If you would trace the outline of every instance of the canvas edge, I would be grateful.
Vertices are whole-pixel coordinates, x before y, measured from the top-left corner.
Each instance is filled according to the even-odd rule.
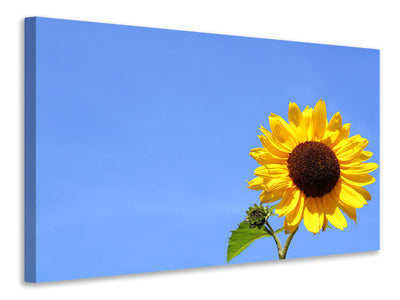
[[[24,117],[25,123],[24,130],[25,128],[24,139],[25,144],[24,155],[25,162],[24,171],[25,171],[24,178],[24,204],[25,222],[24,226],[25,230],[25,243],[24,247],[25,255],[25,282],[37,282],[36,269],[36,17],[25,18],[24,57],[25,61],[24,64],[25,70],[24,78],[25,100]]]

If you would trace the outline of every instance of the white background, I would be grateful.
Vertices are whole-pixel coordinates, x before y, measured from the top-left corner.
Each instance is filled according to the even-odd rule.
[[[0,298],[5,299],[154,299],[160,298],[189,299],[289,299],[293,298],[326,299],[396,299],[399,295],[399,258],[400,254],[398,229],[400,202],[398,194],[399,178],[398,140],[400,67],[400,11],[393,1],[267,1],[203,0],[199,1],[179,0],[80,1],[3,1],[0,5],[0,44],[0,142],[0,234]],[[291,260],[283,262],[272,262],[122,276],[41,284],[28,284],[23,281],[23,19],[28,16],[39,16],[204,32],[373,48],[381,49],[381,250],[377,252]]]

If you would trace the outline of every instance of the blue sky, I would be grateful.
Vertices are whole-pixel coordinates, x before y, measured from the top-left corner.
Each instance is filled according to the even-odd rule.
[[[271,112],[282,115],[286,120],[289,101],[295,101],[301,108],[315,104],[320,97],[327,102],[328,117],[340,110],[344,121],[352,124],[351,135],[360,134],[371,142],[366,149],[375,153],[371,161],[379,163],[379,51],[375,50],[145,28],[37,18],[37,171],[37,282],[220,265],[225,265],[228,237],[242,220],[248,207],[258,202],[258,192],[249,190],[245,180],[252,179],[257,163],[248,155],[251,148],[259,147],[259,124],[268,128],[268,116]],[[288,258],[377,250],[379,246],[379,170],[373,172],[377,182],[368,187],[373,200],[358,212],[357,226],[350,219],[348,228],[343,231],[333,229],[317,235],[307,232],[302,224],[289,249]],[[230,264],[274,260],[277,256],[275,245],[271,237],[256,241]],[[278,226],[284,221],[278,218],[273,225]]]

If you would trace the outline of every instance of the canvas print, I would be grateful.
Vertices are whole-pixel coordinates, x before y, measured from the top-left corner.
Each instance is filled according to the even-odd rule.
[[[237,264],[379,250],[379,50],[129,26],[34,17],[25,19],[25,281],[43,282],[214,266],[233,267]]]

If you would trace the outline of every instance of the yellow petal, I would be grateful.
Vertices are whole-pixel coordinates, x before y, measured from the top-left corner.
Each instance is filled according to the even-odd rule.
[[[265,188],[265,186],[263,178],[259,177],[256,177],[250,181],[248,181],[249,186],[248,187],[253,190],[264,190]]]
[[[266,181],[266,190],[272,192],[278,190],[283,189],[288,187],[291,181],[292,180],[288,177],[282,177],[280,178],[276,178]]]
[[[301,123],[303,119],[303,116],[301,111],[297,104],[293,102],[294,103],[290,102],[289,105],[289,110],[288,114],[289,122],[294,124],[295,126],[299,126]]]
[[[332,148],[332,144],[334,139],[336,138],[339,133],[339,131],[334,131],[334,132],[326,130],[325,133],[324,138],[320,140],[320,142],[326,145],[331,148]]]
[[[362,151],[362,153],[361,153],[359,158],[360,158],[361,161],[365,161],[371,158],[373,154],[372,152],[368,151]]]
[[[315,106],[312,115],[312,123],[314,127],[314,134],[316,138],[321,139],[323,138],[325,132],[327,120],[326,115],[326,106],[324,101],[320,100],[319,100]]]
[[[345,182],[348,184],[356,186],[363,186],[371,184],[375,182],[375,178],[372,176],[368,174],[349,174],[341,172],[341,176],[344,182]]]
[[[338,200],[333,197],[331,192],[323,197],[323,210],[327,219],[328,219],[331,224],[337,228],[343,230],[346,226],[347,228],[347,222],[340,210],[338,206]]]
[[[331,148],[335,147],[337,144],[343,140],[348,138],[350,133],[350,128],[351,124],[349,123],[347,123],[343,125],[342,128],[337,131],[331,138],[330,144]]]
[[[293,210],[296,206],[299,200],[300,192],[298,189],[287,189],[282,198],[282,199],[278,205],[275,210],[275,213],[279,215],[280,217],[287,214]]]
[[[363,196],[365,200],[371,200],[371,198],[372,198],[370,193],[364,188],[359,186],[351,186],[354,190]]]
[[[328,220],[327,220],[326,216],[324,216],[323,225],[322,226],[322,230],[325,231],[328,224]]]
[[[260,202],[265,203],[271,203],[276,201],[282,198],[284,193],[286,190],[286,188],[278,190],[276,190],[272,191],[272,192],[264,190],[260,195]]]
[[[360,163],[360,164],[353,166],[349,168],[343,167],[342,168],[341,172],[347,174],[354,174],[367,173],[371,172],[375,170],[379,167],[378,164],[374,163]]]
[[[336,153],[337,157],[343,159],[344,161],[346,157],[352,158],[359,155],[368,144],[368,140],[361,137],[361,136],[358,135],[344,140],[334,147],[333,146],[333,151]]]
[[[276,164],[267,164],[269,165],[264,165],[259,167],[255,169],[254,174],[254,175],[259,176],[261,176],[267,178],[276,178],[276,176],[285,176],[289,175],[288,169],[286,165]]]
[[[313,113],[313,109],[306,106],[306,107],[303,111],[303,121],[301,125],[301,126],[303,129],[307,134],[307,139],[308,141],[312,141],[314,137],[313,133],[312,118]]]
[[[339,180],[338,184],[336,186],[333,191],[334,193],[334,197],[338,198],[339,199],[344,203],[352,207],[356,208],[360,208],[367,203],[364,197],[357,191],[352,187],[344,183]]]
[[[356,153],[351,154],[347,156],[343,156],[343,153],[341,156],[337,156],[338,159],[341,166],[348,168],[352,167],[369,159],[372,157],[373,153],[368,151],[362,151],[362,149]]]
[[[263,136],[259,136],[261,142],[264,147],[274,155],[278,157],[288,158],[290,152],[292,151],[293,147],[275,140],[272,133],[268,131],[268,130],[261,126],[260,129],[265,136],[265,139]]]
[[[253,148],[252,150],[251,148],[250,156],[254,158],[260,165],[273,164],[285,164],[287,160],[287,159],[282,158],[278,158],[273,155],[270,153],[264,148]]]
[[[307,141],[307,131],[303,123],[303,115],[300,109],[297,105],[296,103],[290,103],[289,106],[289,123],[293,133],[297,142],[297,143],[301,143]]]
[[[308,198],[305,200],[304,219],[304,224],[308,231],[312,232],[313,233],[318,233],[322,227],[322,223],[320,228],[320,214],[323,212],[317,203],[318,198]]]
[[[324,212],[323,211],[323,207],[322,198],[318,198],[318,200],[316,201],[318,208],[320,217],[319,220],[319,231],[321,230],[324,222],[325,216]]]
[[[342,126],[342,118],[339,112],[337,112],[337,113],[333,115],[327,127],[327,130],[330,131],[335,131],[339,130]]]
[[[339,162],[344,168],[347,167],[349,168],[353,166],[357,165],[362,162],[360,158],[360,155],[362,151],[362,148],[358,148],[357,152],[353,153],[346,152],[348,153],[347,154],[343,154],[337,155],[337,158]],[[343,155],[348,155],[346,156]]]
[[[301,221],[303,217],[304,210],[305,196],[301,191],[296,205],[295,208],[290,211],[287,215],[286,222],[287,220],[288,225],[293,226],[298,226],[298,225]]]
[[[303,126],[296,127],[292,122],[291,124],[292,130],[294,133],[296,137],[296,138],[298,144],[301,143],[306,142],[308,138],[307,134],[307,130],[305,130]]]
[[[269,117],[270,127],[274,138],[278,141],[282,143],[289,143],[292,147],[296,146],[296,142],[294,136],[294,135],[289,124],[279,116],[272,113]]]
[[[356,213],[356,209],[353,207],[346,204],[340,200],[339,199],[338,204],[339,206],[342,211],[350,218],[356,222],[356,217],[357,217]]]
[[[284,227],[283,225],[285,232],[285,233],[290,234],[288,233],[293,232],[297,229],[298,225],[292,226],[290,226],[287,222],[287,216],[284,221]]]

